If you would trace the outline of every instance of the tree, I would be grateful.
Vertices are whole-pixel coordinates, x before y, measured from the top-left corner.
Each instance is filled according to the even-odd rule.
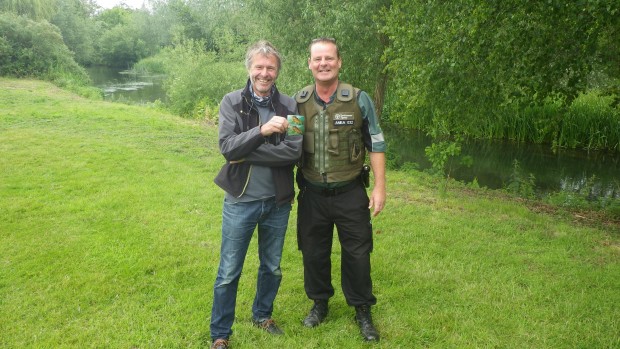
[[[122,25],[127,25],[130,21],[132,10],[122,7],[117,6],[103,11],[96,16],[96,20],[102,23],[102,30],[109,30],[117,26]]]
[[[34,20],[47,19],[51,18],[55,11],[56,5],[56,0],[0,0],[0,11],[6,12],[10,12],[25,16]]]
[[[61,76],[68,77],[84,82],[88,81],[88,77],[85,72],[74,60],[71,52],[64,43],[58,28],[44,21],[38,22],[10,13],[0,13],[0,31],[2,35],[0,41],[0,75],[19,77],[33,77],[46,78],[52,80]]]
[[[92,0],[58,0],[56,13],[51,17],[51,22],[59,28],[62,34],[64,42],[67,46],[75,55],[75,60],[82,65],[90,65],[96,61],[95,40],[97,36],[97,28],[96,23],[92,17],[95,10],[95,6]]]
[[[250,43],[264,38],[264,25],[260,19],[247,6],[246,1],[238,0],[211,0],[209,1],[197,1],[195,6],[201,25],[204,29],[205,34],[208,39],[206,43],[205,49],[216,53],[218,60],[226,62],[233,60],[238,61],[243,60],[247,47]]]
[[[100,24],[100,32],[99,36],[96,40],[103,65],[128,68],[141,59],[154,55],[163,47],[168,43],[164,41],[165,37],[162,33],[162,26],[154,20],[155,17],[146,10],[142,9],[136,10],[123,7],[114,7],[114,8],[102,11],[96,17]]]
[[[139,37],[135,35],[135,31],[129,26],[125,25],[119,25],[105,32],[101,39],[101,52],[104,62],[110,66],[130,68],[132,64],[139,61],[140,59],[148,56],[146,46],[143,40]]]
[[[457,131],[476,136],[493,133],[491,124],[501,110],[508,108],[522,108],[557,101],[568,107],[579,93],[589,89],[588,80],[597,67],[605,67],[606,74],[613,74],[618,55],[618,17],[620,6],[617,1],[605,0],[526,2],[516,0],[496,1],[463,0],[446,2],[432,2],[420,0],[405,0],[394,4],[386,13],[386,25],[383,30],[392,42],[387,53],[389,61],[388,68],[394,78],[392,88],[397,97],[397,112],[392,115],[392,119],[417,126],[440,125],[449,131]],[[615,60],[605,61],[601,46],[610,49]],[[554,128],[558,129],[562,122],[562,113],[557,113]]]
[[[209,41],[209,35],[205,32],[203,24],[204,24],[200,19],[200,15],[197,10],[197,6],[192,2],[181,0],[169,0],[164,6],[156,8],[160,11],[163,11],[170,22],[168,24],[174,35],[173,41],[192,40],[198,41],[203,40]]]

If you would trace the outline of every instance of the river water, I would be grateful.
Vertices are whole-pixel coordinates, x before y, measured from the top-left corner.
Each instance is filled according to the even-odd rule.
[[[540,194],[562,191],[577,191],[588,188],[592,197],[620,198],[620,154],[612,154],[601,152],[561,149],[553,152],[549,145],[521,144],[504,141],[472,140],[463,143],[461,154],[472,158],[474,163],[470,166],[456,164],[450,175],[456,179],[469,183],[475,179],[480,185],[492,189],[505,188],[510,182],[515,169],[514,162],[517,161],[522,175],[534,175],[536,190]],[[398,154],[400,163],[410,162],[417,164],[420,169],[427,169],[432,166],[425,155],[425,148],[431,144],[432,139],[421,132],[413,131],[399,131],[395,127],[383,126],[390,147],[389,151]]]
[[[537,193],[544,193],[562,191],[576,191],[588,187],[592,197],[603,197],[620,199],[620,154],[611,154],[604,152],[589,152],[577,150],[560,150],[553,152],[549,145],[520,144],[511,142],[482,140],[465,142],[462,147],[462,154],[473,157],[473,164],[469,166],[455,166],[450,173],[453,178],[467,182],[475,180],[482,186],[492,189],[505,188],[509,182],[514,171],[514,161],[518,162],[521,172],[527,176],[534,175]],[[142,76],[104,67],[92,67],[87,69],[95,85],[103,90],[105,100],[117,101],[140,104],[148,103],[158,100],[165,102],[167,97],[162,86],[163,76]],[[409,162],[414,163],[422,170],[432,167],[424,152],[425,147],[431,144],[431,139],[420,132],[412,131],[404,131],[388,125],[382,125],[389,145],[389,152],[396,154],[400,163]]]
[[[86,69],[92,80],[94,86],[100,88],[103,92],[105,100],[139,104],[145,104],[159,100],[164,102],[168,99],[162,86],[163,82],[164,76],[160,75],[139,75],[126,70],[122,70],[99,66],[94,66]]]

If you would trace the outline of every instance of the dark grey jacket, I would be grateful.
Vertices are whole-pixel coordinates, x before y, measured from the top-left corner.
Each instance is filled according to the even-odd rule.
[[[294,201],[294,189],[293,168],[301,155],[302,147],[302,136],[288,136],[284,134],[273,134],[269,137],[262,136],[260,132],[260,118],[257,108],[253,105],[249,79],[245,88],[231,92],[224,97],[220,105],[219,118],[219,150],[227,161],[215,179],[215,183],[231,195],[237,197],[242,196],[245,191],[251,172],[252,165],[257,165],[271,167],[276,191],[276,204],[280,204]],[[285,117],[290,114],[296,114],[296,102],[291,98],[281,94],[275,89],[271,101],[271,109],[276,115]]]

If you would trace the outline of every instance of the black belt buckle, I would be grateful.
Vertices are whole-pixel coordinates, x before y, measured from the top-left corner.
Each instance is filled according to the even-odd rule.
[[[322,190],[322,194],[325,196],[334,196],[339,194],[338,188],[325,188]]]
[[[346,185],[338,187],[331,188],[327,188],[315,186],[307,182],[306,181],[304,187],[308,190],[326,197],[336,196],[347,192],[357,187],[361,183],[357,180]]]

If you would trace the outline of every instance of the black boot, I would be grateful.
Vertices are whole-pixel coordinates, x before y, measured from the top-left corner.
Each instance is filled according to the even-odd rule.
[[[356,315],[355,317],[358,324],[363,338],[367,341],[379,341],[380,336],[373,324],[371,315],[370,306],[365,305],[356,307]]]
[[[315,327],[319,325],[324,320],[328,313],[328,300],[314,300],[314,304],[309,313],[303,321],[304,326],[309,327]]]

